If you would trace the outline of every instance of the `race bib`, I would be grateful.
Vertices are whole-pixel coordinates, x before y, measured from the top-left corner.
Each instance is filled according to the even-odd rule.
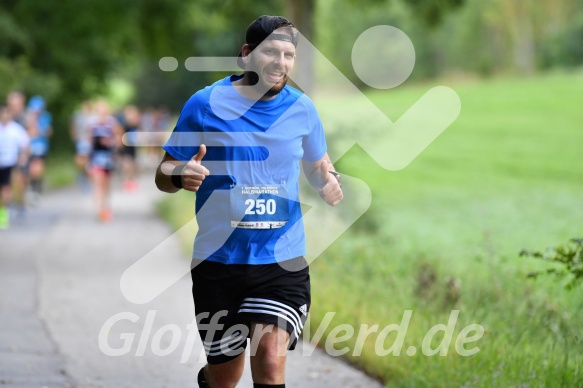
[[[289,219],[289,202],[286,188],[281,185],[236,185],[230,192],[231,226],[236,228],[255,229],[273,229],[283,227]]]

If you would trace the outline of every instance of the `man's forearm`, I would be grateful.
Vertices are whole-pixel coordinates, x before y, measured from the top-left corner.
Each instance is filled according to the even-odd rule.
[[[316,191],[320,189],[323,185],[322,177],[321,176],[319,167],[317,167],[309,171],[305,171],[305,174],[307,179],[310,184]]]

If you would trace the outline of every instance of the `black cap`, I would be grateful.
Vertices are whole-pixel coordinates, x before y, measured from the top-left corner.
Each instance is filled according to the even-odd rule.
[[[270,39],[287,41],[293,43],[296,47],[298,42],[298,36],[296,32],[292,35],[284,34],[272,34],[273,31],[284,26],[295,28],[295,26],[286,18],[279,16],[274,16],[264,15],[259,17],[249,25],[246,34],[246,43],[257,45],[270,36]],[[239,66],[244,69],[244,64],[241,58],[242,56],[242,52],[240,52],[237,62]]]

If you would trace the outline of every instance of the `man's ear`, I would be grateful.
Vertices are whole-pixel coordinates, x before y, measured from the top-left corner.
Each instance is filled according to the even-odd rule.
[[[251,54],[251,50],[248,44],[244,44],[242,47],[241,51],[242,55],[242,60],[245,65],[247,65],[249,62],[250,58],[249,57],[250,52]]]

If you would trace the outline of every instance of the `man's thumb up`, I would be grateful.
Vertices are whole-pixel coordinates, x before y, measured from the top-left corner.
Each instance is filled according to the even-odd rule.
[[[335,206],[343,199],[343,195],[341,187],[340,175],[334,171],[332,164],[325,160],[320,164],[321,178],[322,176],[323,187],[319,190],[318,190],[322,198],[330,205]]]
[[[198,164],[200,164],[203,157],[205,156],[206,152],[206,146],[203,144],[201,144],[198,152],[192,159],[193,160]]]
[[[181,175],[182,188],[186,190],[196,192],[200,187],[202,183],[206,176],[210,175],[210,173],[206,167],[201,164],[201,160],[202,160],[206,153],[206,147],[203,143],[199,148],[197,154],[192,157],[190,161],[186,164],[182,170]]]

